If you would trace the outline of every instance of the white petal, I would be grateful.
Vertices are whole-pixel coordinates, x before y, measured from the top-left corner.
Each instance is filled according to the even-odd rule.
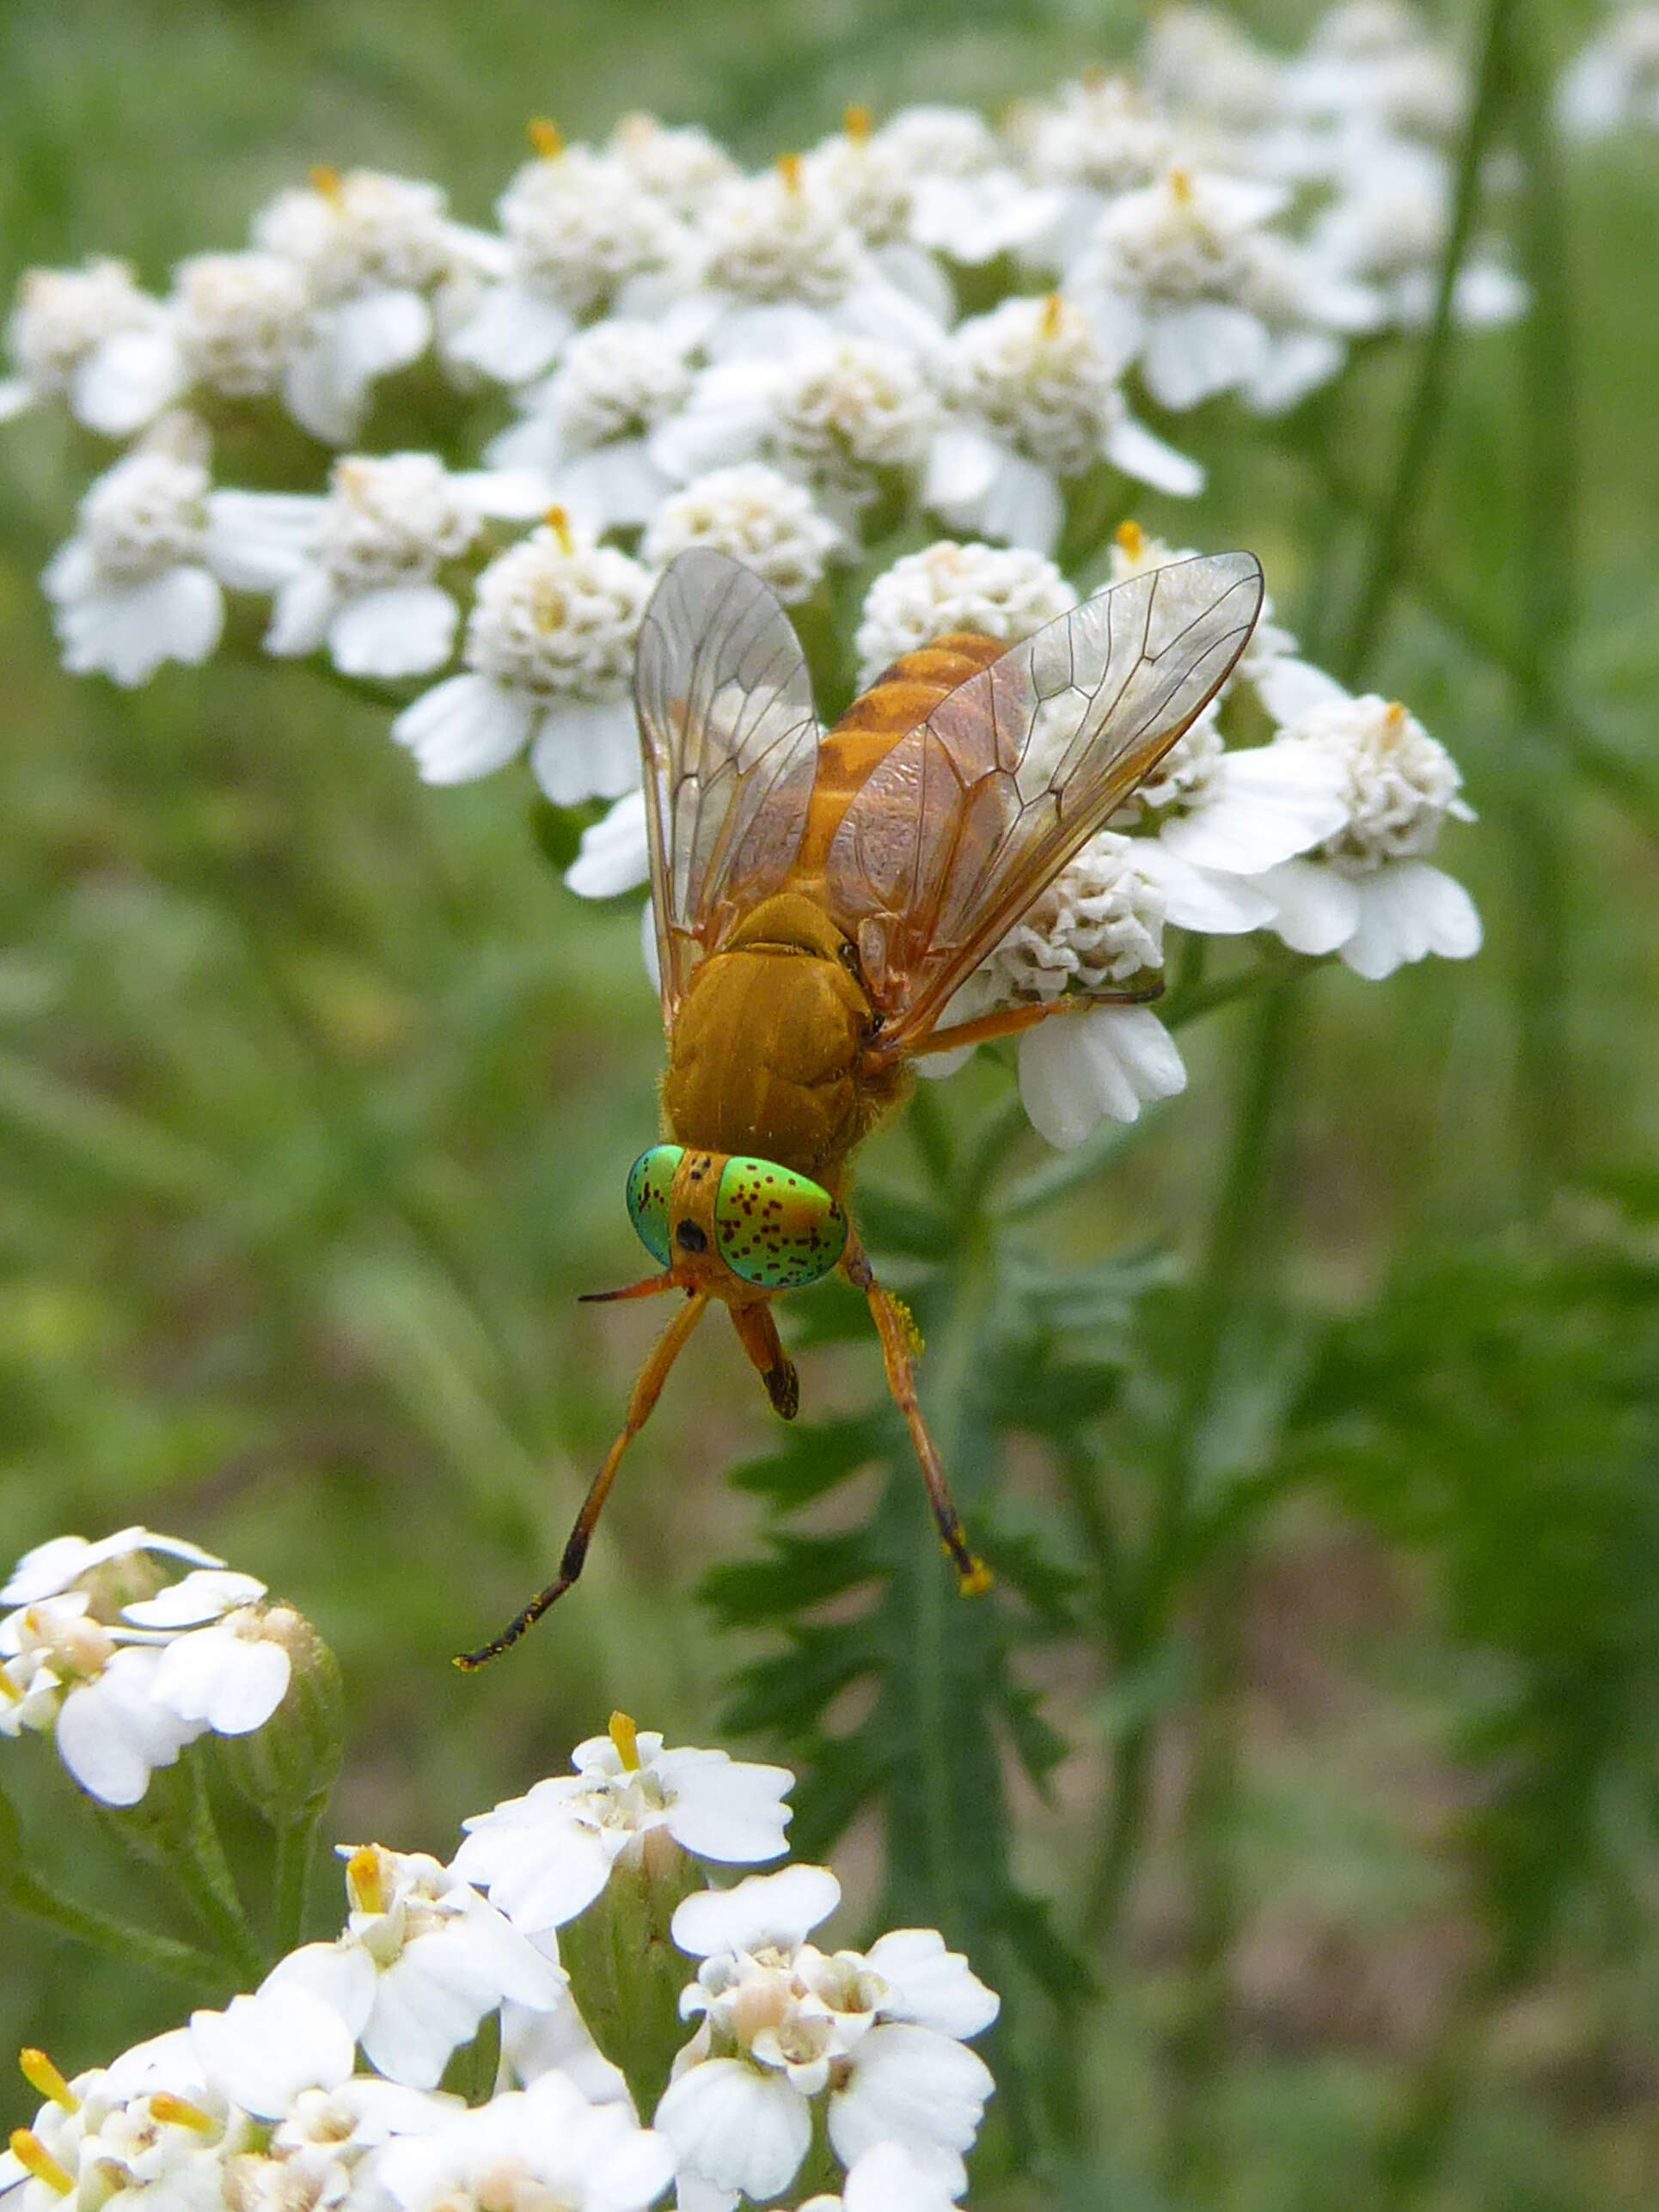
[[[565,873],[566,888],[584,898],[605,898],[624,892],[648,880],[650,870],[648,834],[643,789],[624,794],[602,819],[584,831],[577,859]]]
[[[257,1995],[236,1996],[223,2013],[202,2009],[192,2013],[189,2030],[193,2048],[211,2086],[247,2112],[267,2120],[281,2117],[302,2089],[336,2087],[352,2075],[355,2055],[352,2032],[329,2004],[297,1983],[268,1985]]]
[[[830,319],[835,327],[850,335],[868,337],[912,351],[926,359],[936,351],[943,336],[943,326],[931,302],[945,299],[955,303],[941,271],[934,282],[924,288],[927,296],[913,296],[882,274],[875,273],[858,283],[830,312]]]
[[[225,489],[208,495],[209,532],[205,556],[212,571],[234,590],[272,592],[302,568],[315,544],[329,502],[315,495],[253,493]]]
[[[494,466],[486,469],[451,473],[450,486],[462,495],[470,507],[481,516],[510,520],[535,520],[542,516],[552,502],[546,472],[537,467]]]
[[[70,1690],[57,1720],[56,1739],[62,1763],[85,1791],[106,1803],[122,1806],[138,1803],[145,1793],[150,1773],[157,1767],[173,1763],[181,1748],[200,1732],[200,1726],[185,1722],[156,1702],[152,1692],[157,1653],[150,1648],[119,1652],[94,1682]]]
[[[190,1628],[216,1621],[232,1608],[254,1603],[266,1594],[266,1586],[254,1576],[223,1569],[196,1569],[150,1598],[123,1607],[121,1617],[144,1628]]]
[[[685,482],[710,471],[744,461],[760,452],[774,424],[773,404],[779,380],[776,364],[744,359],[719,364],[701,376],[688,406],[658,425],[648,441],[651,457],[672,480]]]
[[[385,288],[346,301],[334,311],[332,336],[343,382],[361,388],[375,378],[409,365],[424,351],[432,334],[431,312],[420,295],[406,288]]]
[[[1078,302],[1088,317],[1114,376],[1127,366],[1148,339],[1148,320],[1140,304],[1126,295],[1111,291],[1080,295]]]
[[[472,672],[453,677],[423,694],[394,720],[391,736],[413,751],[423,781],[444,785],[475,779],[501,767],[523,748],[536,718],[536,700],[482,675]]]
[[[1203,492],[1206,474],[1201,465],[1160,439],[1133,418],[1122,416],[1105,440],[1105,452],[1114,465],[1136,480],[1175,496],[1193,497]]]
[[[1003,457],[1003,448],[987,434],[962,426],[946,427],[935,437],[930,450],[921,496],[922,504],[945,513],[978,503],[990,489]]]
[[[1142,1103],[1177,1094],[1185,1087],[1186,1073],[1173,1040],[1149,1007],[1105,1005],[1080,1015],[1057,1015],[1025,1033],[1019,1042],[1019,1072],[1021,1097],[1034,1127],[1056,1149],[1069,1150],[1082,1143],[1104,1116],[1128,1122],[1136,1120]]]
[[[1323,386],[1340,371],[1348,356],[1344,340],[1327,332],[1301,331],[1275,339],[1263,368],[1251,381],[1246,391],[1249,404],[1259,413],[1275,417],[1288,412],[1310,394]]]
[[[138,1525],[132,1525],[94,1543],[73,1535],[51,1539],[30,1549],[20,1559],[0,1594],[0,1604],[24,1605],[61,1592],[91,1567],[137,1551],[150,1551],[185,1559],[203,1567],[223,1567],[224,1561],[185,1541],[158,1535]]]
[[[34,385],[26,377],[0,378],[0,422],[9,420],[37,402],[39,395]]]
[[[360,2033],[373,2008],[379,1978],[372,1962],[360,1946],[348,1941],[308,1944],[279,1961],[261,1985],[262,1992],[278,1986],[297,1986],[309,1991],[340,2018],[355,2039]]]
[[[937,328],[925,334],[926,339],[934,339],[957,318],[956,293],[948,276],[925,246],[901,239],[875,248],[871,258],[886,284],[897,290],[912,310],[920,309]],[[903,338],[889,326],[873,331],[872,335],[887,339]]]
[[[1000,2011],[1000,1998],[973,1974],[964,1954],[947,1951],[942,1936],[934,1930],[905,1929],[883,1934],[866,1953],[869,1964],[891,1984],[892,1995],[881,2007],[884,2018],[902,2019],[958,2039],[973,2037],[992,2023]]]
[[[487,1992],[456,1986],[428,1961],[455,1941],[451,1936],[432,1936],[414,1940],[378,1978],[373,2009],[358,2038],[366,2058],[386,2077],[416,2088],[435,2088],[453,2050],[473,2037],[485,2012],[493,2008]]]
[[[71,412],[89,428],[112,438],[130,436],[150,422],[186,388],[186,370],[170,328],[162,321],[148,327],[119,333],[97,345],[75,371],[70,394]]]
[[[162,1650],[154,1687],[155,1698],[183,1720],[203,1723],[219,1734],[236,1735],[251,1732],[271,1717],[286,1693],[291,1672],[288,1652],[272,1641],[241,1636],[235,1629],[219,1626],[191,1631],[174,1639]]]
[[[1254,679],[1256,691],[1270,715],[1283,727],[1289,727],[1313,708],[1349,703],[1350,696],[1335,679],[1313,664],[1289,656],[1274,657]]]
[[[296,421],[313,436],[328,444],[339,445],[350,442],[356,431],[367,399],[367,386],[348,376],[344,359],[333,343],[331,328],[326,322],[288,364],[282,378],[283,401]]]
[[[793,1812],[781,1800],[795,1781],[788,1769],[720,1760],[696,1770],[673,1772],[673,1797],[667,1825],[683,1848],[697,1856],[727,1864],[761,1862],[780,1855],[786,1850],[785,1830]]]
[[[218,640],[223,623],[223,601],[218,584],[205,569],[181,565],[143,584],[119,586],[103,585],[86,598],[60,605],[57,624],[65,647],[64,664],[72,674],[103,673],[128,687],[144,682],[169,658],[193,666],[208,657]]]
[[[442,665],[452,651],[459,611],[450,594],[436,584],[411,583],[370,591],[348,600],[328,625],[328,638],[335,666],[346,675],[366,678],[391,679],[429,673]]]
[[[938,2167],[897,2144],[884,2141],[860,2156],[847,2174],[843,2198],[845,2212],[949,2212],[958,2191]]]
[[[632,701],[625,698],[612,702],[591,703],[574,700],[543,713],[531,748],[531,767],[542,791],[555,804],[570,805],[589,797],[616,797],[638,785],[641,773],[640,742]]]
[[[1355,972],[1369,980],[1380,980],[1402,964],[1418,961],[1432,952],[1451,958],[1471,957],[1479,948],[1483,938],[1478,911],[1465,888],[1439,869],[1422,861],[1395,861],[1352,879],[1359,899],[1359,918],[1354,933],[1341,947],[1341,958]]]
[[[1053,472],[1023,455],[1005,452],[981,505],[979,525],[987,536],[1048,554],[1054,551],[1064,518],[1064,502]]]
[[[599,447],[554,469],[542,507],[557,503],[578,522],[597,535],[613,528],[626,528],[646,523],[672,487],[670,477],[652,455],[642,439],[623,439]]]
[[[762,2074],[739,2059],[713,2059],[694,2066],[670,2084],[658,2107],[653,2124],[671,2142],[679,2162],[720,2189],[737,2190],[759,2202],[773,2197],[793,2179],[811,2143],[811,2107],[781,2075]]]
[[[552,363],[575,327],[568,313],[556,305],[509,283],[493,287],[484,295],[477,313],[444,342],[447,354],[505,384],[521,384],[541,374]]]
[[[1291,741],[1221,755],[1191,813],[1169,821],[1160,833],[1159,845],[1194,865],[1238,876],[1255,876],[1341,831],[1348,820],[1347,773],[1339,759],[1324,749]]]
[[[271,621],[263,641],[266,651],[279,657],[303,657],[320,649],[340,602],[340,591],[327,570],[309,562],[296,571],[278,590],[273,603]]]
[[[1142,358],[1142,373],[1149,391],[1163,406],[1184,410],[1215,394],[1246,382],[1261,372],[1268,357],[1268,333],[1258,317],[1244,309],[1216,302],[1198,302],[1158,315],[1153,322]]]
[[[1351,937],[1359,921],[1359,900],[1353,881],[1333,866],[1294,858],[1252,879],[1275,901],[1276,914],[1272,927],[1291,950],[1319,956],[1338,949]]]
[[[755,1950],[769,1944],[783,1948],[794,1946],[837,1908],[841,1895],[840,1883],[829,1869],[799,1863],[773,1875],[749,1876],[729,1890],[697,1891],[682,1901],[670,1922],[673,1940],[681,1950],[703,1957],[724,1951]]]
[[[567,2000],[550,2007],[532,2007],[507,2001],[502,2007],[501,2047],[503,2063],[521,2085],[527,2086],[547,2073],[554,2072],[572,2081],[590,2104],[617,2103],[634,2110],[624,2075],[597,2048],[574,2002]]]
[[[972,2144],[994,2080],[984,2062],[964,2045],[925,2027],[897,2024],[876,2026],[857,2046],[850,2084],[830,2099],[828,2134],[838,2155],[849,2166],[881,2142],[897,2142],[936,2171],[959,2172],[959,2154]]]
[[[1270,922],[1275,910],[1271,898],[1236,875],[1213,872],[1196,866],[1160,840],[1136,840],[1134,859],[1138,871],[1160,885],[1165,894],[1166,919],[1178,926],[1208,934],[1229,935],[1247,932]]]

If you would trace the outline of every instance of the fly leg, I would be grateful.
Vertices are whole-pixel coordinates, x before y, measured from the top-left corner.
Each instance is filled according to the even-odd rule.
[[[962,1594],[976,1595],[990,1586],[992,1573],[969,1545],[937,1451],[917,1399],[914,1367],[915,1328],[906,1310],[878,1284],[855,1231],[850,1230],[847,1247],[840,1265],[848,1280],[865,1293],[880,1339],[889,1388],[906,1421],[924,1478],[940,1541],[958,1574]]]
[[[784,1420],[794,1420],[799,1409],[799,1390],[798,1372],[781,1345],[769,1302],[729,1305],[734,1328],[752,1365],[761,1374],[774,1411]]]
[[[583,1569],[591,1538],[628,1444],[644,1426],[654,1407],[669,1372],[708,1306],[710,1294],[700,1291],[689,1296],[662,1335],[637,1379],[629,1403],[625,1424],[591,1485],[565,1548],[556,1579],[528,1603],[498,1636],[475,1652],[459,1655],[454,1663],[464,1671],[473,1671],[513,1646],[577,1580]]]
[[[1084,1013],[1101,1005],[1136,1005],[1150,1003],[1161,996],[1165,987],[1160,980],[1143,987],[1117,991],[1067,994],[1056,999],[1002,1008],[966,1022],[932,1032],[904,1048],[906,1057],[913,1058],[977,1044],[1022,1032],[1052,1017]]]

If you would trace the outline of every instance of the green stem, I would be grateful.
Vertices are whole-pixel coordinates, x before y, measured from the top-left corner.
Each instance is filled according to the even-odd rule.
[[[275,1947],[279,1957],[297,1947],[303,1940],[318,1836],[326,1805],[326,1800],[277,1830],[276,1863]]]
[[[1453,341],[1457,278],[1471,235],[1479,199],[1481,166],[1503,104],[1503,55],[1507,29],[1516,0],[1490,0],[1485,18],[1474,98],[1456,174],[1451,225],[1441,266],[1433,317],[1421,351],[1416,382],[1405,419],[1391,492],[1358,595],[1356,610],[1337,672],[1350,689],[1372,657],[1392,596],[1411,557],[1411,533],[1419,513],[1434,447],[1444,415],[1445,389]]]
[[[224,1979],[222,1962],[197,1946],[136,1927],[65,1897],[26,1870],[14,1870],[7,1886],[8,1901],[18,1911],[48,1926],[59,1934],[160,1976],[183,1983],[204,1997],[218,1993]]]

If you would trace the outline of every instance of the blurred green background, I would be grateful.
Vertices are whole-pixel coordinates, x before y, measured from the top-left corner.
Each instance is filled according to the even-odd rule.
[[[1659,2203],[1659,133],[1566,158],[1562,297],[1511,331],[1458,343],[1411,565],[1369,677],[1407,700],[1461,763],[1482,827],[1454,834],[1447,864],[1472,884],[1489,926],[1472,965],[1429,964],[1370,986],[1338,968],[1305,993],[1272,1244],[1297,1310],[1317,1325],[1276,1463],[1284,1478],[1260,1518],[1228,1696],[1243,1778],[1230,1813],[1218,2152],[1194,2200],[1243,2208],[1382,2202],[1593,2211]],[[693,1742],[712,1742],[740,1640],[719,1635],[694,1596],[713,1563],[749,1547],[756,1518],[722,1478],[770,1441],[769,1415],[725,1332],[711,1329],[637,1447],[576,1600],[510,1662],[467,1680],[448,1655],[479,1640],[530,1593],[560,1542],[657,1323],[575,1296],[638,1270],[622,1182],[653,1131],[660,1029],[631,910],[584,907],[536,858],[523,785],[424,791],[382,711],[315,672],[222,655],[127,694],[58,669],[37,577],[93,462],[62,424],[27,417],[0,431],[0,1432],[6,1553],[133,1519],[190,1537],[257,1573],[316,1621],[341,1657],[351,1692],[347,1777],[329,1831],[448,1855],[464,1815],[558,1769],[614,1706]],[[1132,52],[1142,11],[1079,0],[5,0],[0,8],[0,240],[7,282],[96,251],[128,257],[158,287],[171,261],[241,240],[275,190],[323,162],[435,177],[484,221],[520,156],[526,118],[599,138],[620,113],[701,121],[750,161],[811,143],[862,101],[964,100],[996,110],[1080,69]],[[1197,513],[1148,496],[1136,511],[1181,541],[1262,553],[1283,617],[1330,647],[1401,431],[1411,349],[1388,349],[1338,389],[1325,427],[1348,475],[1338,493],[1296,443],[1246,423],[1200,447],[1215,481]],[[1087,2094],[1103,2141],[1078,2204],[1156,2206],[1159,2051],[1190,1937],[1162,1837],[1197,1738],[1176,1714],[1134,1903],[1088,2033]],[[1190,1250],[1214,1202],[1238,1018],[1221,1016],[1184,1037],[1193,1082],[1050,1235],[1074,1255],[1165,1237]],[[13,1921],[0,1942],[0,2044],[47,2046],[66,2072],[177,2016],[179,1996]],[[1098,1818],[1111,1693],[1087,1657],[1045,1655],[1035,1677],[1079,1749],[1050,1806],[1024,1805],[1026,1879],[1064,1901],[1082,1827]],[[80,1819],[74,1791],[37,1747],[0,1745],[1,1779],[68,1887],[113,1902],[128,1879]],[[809,1411],[862,1404],[877,1387],[873,1343],[809,1359]],[[1552,68],[1595,19],[1569,5],[1513,11]],[[902,1128],[872,1146],[872,1182],[902,1187],[911,1158]],[[1301,35],[1300,6],[1233,10],[1270,43]]]

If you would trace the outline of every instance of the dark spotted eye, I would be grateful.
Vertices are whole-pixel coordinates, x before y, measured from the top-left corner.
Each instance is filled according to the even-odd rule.
[[[842,1207],[830,1193],[809,1179],[776,1164],[758,1158],[737,1157],[728,1159],[722,1171],[715,1207],[716,1239],[720,1259],[742,1280],[769,1291],[802,1287],[822,1279],[836,1266],[847,1244],[848,1222]]]
[[[633,1225],[646,1249],[663,1267],[670,1266],[672,1256],[669,1223],[669,1201],[674,1177],[683,1158],[684,1147],[659,1144],[640,1156],[629,1172],[627,1187],[627,1201]]]

